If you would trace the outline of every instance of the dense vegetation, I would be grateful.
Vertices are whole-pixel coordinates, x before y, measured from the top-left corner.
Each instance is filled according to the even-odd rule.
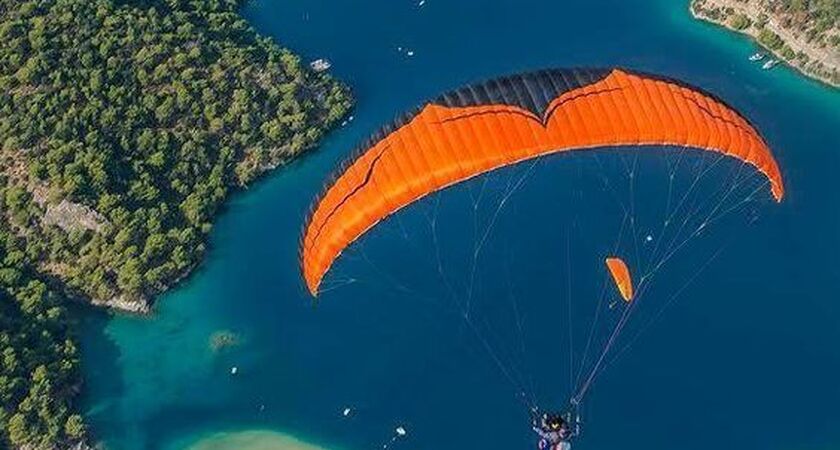
[[[82,418],[73,412],[72,403],[79,386],[77,349],[68,335],[67,315],[59,300],[39,278],[33,267],[30,250],[7,228],[0,224],[0,431],[0,448],[7,448],[6,442],[14,447],[30,446],[39,449],[74,443],[84,437],[85,430]],[[9,198],[7,190],[0,198]]]
[[[346,89],[326,75],[313,73],[293,54],[254,32],[238,14],[239,0],[0,0],[0,353],[0,447],[60,448],[84,435],[84,424],[72,411],[72,400],[79,385],[76,351],[62,304],[64,298],[76,298],[128,309],[144,310],[148,301],[187,273],[200,261],[213,216],[229,192],[310,148],[351,106]]]
[[[72,209],[99,226],[57,228],[34,219],[23,225],[22,235],[42,242],[42,267],[82,294],[105,301],[120,296],[127,301],[139,301],[161,291],[196,264],[203,250],[202,240],[210,228],[210,219],[232,186],[240,185],[306,149],[319,139],[328,125],[343,115],[349,104],[345,90],[325,76],[303,70],[297,57],[253,33],[237,12],[235,0],[180,0],[119,4],[106,0],[1,0],[4,19],[0,32],[3,51],[0,60],[0,141],[7,158],[26,168],[10,176],[18,187],[29,186],[18,198],[19,204],[67,201],[90,209]]]

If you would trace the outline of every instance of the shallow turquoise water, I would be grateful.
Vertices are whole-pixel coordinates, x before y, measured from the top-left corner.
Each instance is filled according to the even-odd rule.
[[[840,163],[840,94],[781,67],[765,73],[745,59],[755,49],[746,39],[691,20],[682,1],[598,1],[428,0],[422,8],[410,1],[255,0],[244,11],[256,28],[309,57],[330,57],[337,75],[352,85],[359,100],[353,123],[333,134],[318,151],[234,197],[216,225],[207,263],[186,283],[162,299],[153,319],[89,317],[84,339],[87,415],[97,433],[114,449],[173,449],[219,431],[262,428],[287,432],[325,447],[349,449],[380,447],[401,423],[410,435],[393,448],[532,448],[533,443],[514,389],[442,295],[440,279],[426,269],[431,252],[427,216],[438,200],[439,245],[449,252],[446,274],[462,281],[469,273],[468,254],[473,246],[471,196],[489,192],[477,216],[487,221],[509,181],[524,173],[528,166],[494,174],[483,191],[480,180],[413,208],[366,239],[337,265],[333,280],[351,277],[361,281],[334,290],[315,307],[304,293],[297,267],[297,240],[308,205],[333,167],[373,130],[419,101],[463,83],[503,73],[553,66],[623,66],[675,76],[714,92],[742,111],[764,132],[783,168],[789,193],[783,205],[766,205],[756,225],[723,228],[722,234],[736,237],[671,309],[596,384],[585,408],[586,432],[577,448],[701,449],[712,443],[724,449],[825,449],[839,446],[840,315],[835,286],[839,276],[840,216],[834,182]],[[615,231],[614,212],[597,201],[597,180],[572,174],[589,162],[554,159],[544,160],[502,212],[481,260],[473,311],[489,324],[483,335],[508,366],[513,357],[524,357],[519,367],[533,380],[544,406],[560,405],[568,394],[566,325],[561,298],[571,272],[575,331],[587,328],[586,302],[601,286],[600,258]],[[527,349],[521,352],[508,315],[493,299],[515,297],[525,323]],[[211,334],[224,328],[242,335],[242,345],[216,355],[208,345]],[[571,192],[593,203],[573,208],[578,225],[569,229]],[[679,273],[660,290],[665,298],[687,279]],[[684,268],[706,261],[688,255],[681,259]],[[645,157],[647,172],[655,176],[655,158]],[[416,52],[412,58],[397,50],[397,46]],[[347,419],[340,414],[347,405],[354,409]],[[567,237],[575,243],[564,257]]]

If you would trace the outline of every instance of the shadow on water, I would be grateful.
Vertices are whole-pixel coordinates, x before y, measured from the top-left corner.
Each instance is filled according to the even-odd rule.
[[[85,405],[84,414],[88,423],[94,430],[94,441],[101,437],[96,435],[96,430],[106,430],[112,432],[119,427],[108,426],[112,419],[121,415],[118,403],[113,400],[122,397],[125,391],[124,379],[119,365],[120,351],[116,343],[107,333],[107,326],[114,315],[101,309],[84,305],[72,305],[70,310],[75,322],[76,334],[81,346],[81,360],[82,370],[85,376],[81,399],[81,404]]]

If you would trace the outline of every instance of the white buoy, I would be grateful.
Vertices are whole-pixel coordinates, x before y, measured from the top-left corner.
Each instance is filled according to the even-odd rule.
[[[238,371],[238,368],[236,366],[232,366],[230,370],[231,375],[236,375]]]
[[[653,240],[653,236],[651,235],[647,235],[645,240],[647,241],[645,242],[651,242]]]
[[[407,56],[411,57],[414,56],[414,51],[409,50],[407,53]]]

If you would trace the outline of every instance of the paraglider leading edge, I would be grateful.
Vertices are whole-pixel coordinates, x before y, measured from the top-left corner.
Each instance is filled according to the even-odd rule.
[[[773,198],[780,203],[785,193],[779,166],[764,139],[750,122],[715,96],[677,80],[623,69],[554,69],[508,76],[471,85],[446,94],[424,105],[384,128],[359,149],[358,154],[341,166],[312,207],[301,238],[300,261],[303,277],[310,293],[316,297],[322,278],[345,248],[379,222],[404,207],[429,194],[493,170],[550,153],[625,146],[686,147],[723,154],[750,164],[767,177]]]

